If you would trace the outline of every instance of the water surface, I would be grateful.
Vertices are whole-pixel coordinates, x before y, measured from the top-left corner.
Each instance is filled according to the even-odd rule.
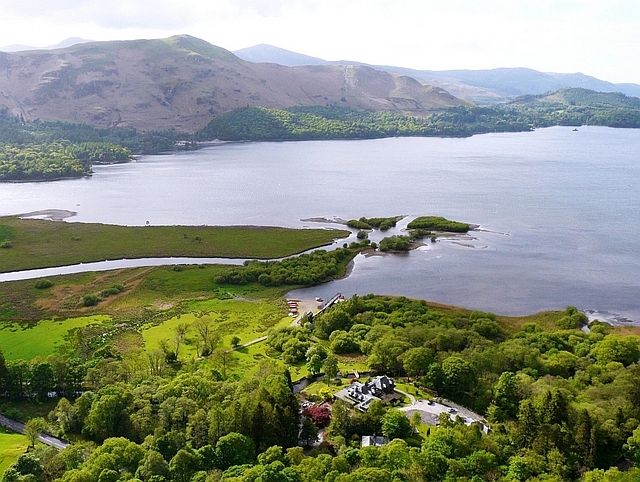
[[[410,216],[437,215],[482,225],[471,240],[443,240],[406,255],[357,259],[350,277],[296,294],[327,296],[341,290],[347,295],[357,293],[399,294],[506,314],[522,314],[574,304],[583,309],[611,311],[640,321],[640,248],[634,232],[640,218],[640,163],[640,130],[583,127],[577,132],[560,127],[525,133],[490,134],[463,139],[419,138],[395,138],[378,140],[224,144],[194,152],[144,157],[135,163],[95,167],[92,178],[44,183],[0,184],[0,214],[13,214],[52,208],[76,211],[73,221],[136,225],[150,224],[246,224],[300,227],[314,225],[300,220],[317,216],[346,218],[403,214]]]

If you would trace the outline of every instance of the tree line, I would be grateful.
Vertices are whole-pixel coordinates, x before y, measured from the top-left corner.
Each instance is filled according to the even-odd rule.
[[[91,164],[104,163],[125,162],[131,159],[132,154],[150,154],[173,149],[176,141],[180,136],[174,131],[140,133],[133,129],[112,128],[108,129],[67,122],[29,121],[10,115],[6,109],[0,109],[0,181],[19,180],[46,180],[69,177],[77,177],[91,174]]]
[[[291,482],[386,480],[390,481],[542,481],[621,482],[638,478],[638,468],[618,472],[616,464],[640,464],[640,336],[618,336],[608,324],[589,323],[590,333],[581,330],[587,318],[572,306],[543,324],[526,323],[519,327],[504,326],[495,314],[482,312],[449,312],[431,308],[425,301],[369,295],[347,299],[301,326],[275,329],[268,332],[267,345],[289,366],[307,365],[312,373],[325,372],[331,378],[338,374],[338,359],[345,354],[363,356],[373,372],[411,379],[414,384],[485,414],[493,429],[486,435],[476,426],[442,416],[438,427],[429,428],[424,439],[413,437],[411,428],[420,422],[375,402],[367,413],[355,412],[341,402],[334,403],[324,443],[306,454],[298,444],[313,443],[318,430],[311,425],[328,423],[320,412],[302,420],[289,372],[265,360],[253,374],[240,377],[219,371],[220,363],[185,364],[170,368],[162,353],[149,352],[139,357],[124,357],[113,347],[84,351],[80,340],[62,348],[67,353],[32,362],[10,361],[0,363],[0,393],[11,398],[45,399],[52,390],[58,393],[58,404],[45,421],[48,431],[77,441],[62,452],[42,447],[24,455],[3,475],[4,482],[94,481],[193,482],[273,480]],[[359,447],[360,436],[382,433],[397,439],[385,447]]]
[[[386,111],[374,112],[333,105],[300,107],[277,109],[261,107],[243,107],[216,117],[196,135],[198,139],[245,140],[365,139],[398,136],[436,136],[465,137],[477,134],[493,132],[516,132],[557,125],[592,125],[635,128],[640,128],[640,102],[635,98],[616,93],[600,93],[584,89],[564,89],[555,93],[536,96],[523,96],[510,103],[493,106],[459,106],[446,109],[421,118]]]

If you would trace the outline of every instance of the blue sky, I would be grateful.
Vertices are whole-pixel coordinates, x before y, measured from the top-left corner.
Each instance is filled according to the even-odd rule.
[[[104,40],[165,37],[180,33],[192,34],[231,51],[263,42],[329,60],[345,59],[430,70],[524,67],[553,72],[581,72],[614,82],[640,82],[640,0],[316,0],[0,0],[0,45],[23,44],[38,46],[52,45],[70,36]]]

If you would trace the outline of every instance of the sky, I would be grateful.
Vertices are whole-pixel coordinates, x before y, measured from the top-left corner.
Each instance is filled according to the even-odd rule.
[[[328,60],[349,60],[430,70],[526,67],[546,72],[583,73],[616,83],[627,82],[640,83],[640,0],[266,0],[0,0],[0,46],[22,44],[39,47],[55,44],[71,36],[95,40],[124,40],[142,38],[163,38],[178,34],[190,34],[230,50],[265,43]]]

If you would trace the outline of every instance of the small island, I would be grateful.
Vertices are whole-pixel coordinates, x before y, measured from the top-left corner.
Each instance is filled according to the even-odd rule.
[[[408,235],[394,235],[383,238],[378,245],[371,243],[372,248],[385,252],[403,252],[416,248],[425,237],[429,237],[434,243],[439,233],[445,233],[464,234],[475,227],[469,224],[450,220],[440,216],[419,216],[407,224]],[[351,219],[346,223],[348,227],[358,229],[357,238],[363,240],[368,239],[368,232],[374,229],[384,231],[396,226],[398,222],[406,216],[393,216],[391,217],[383,217]]]
[[[426,229],[438,231],[458,233],[467,233],[472,227],[467,223],[458,222],[449,220],[443,217],[435,216],[422,216],[416,218],[407,225],[407,228],[411,230],[416,229]]]
[[[372,229],[377,228],[384,231],[396,226],[397,222],[401,220],[405,216],[394,216],[392,217],[386,217],[370,218],[362,217],[358,219],[354,219],[347,221],[347,226],[353,228],[364,230]]]

